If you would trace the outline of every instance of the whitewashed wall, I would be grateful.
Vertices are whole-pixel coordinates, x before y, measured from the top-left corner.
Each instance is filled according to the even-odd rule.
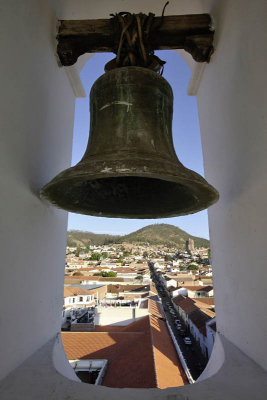
[[[1,333],[0,348],[1,359],[0,368],[0,378],[7,374],[52,337],[60,329],[63,286],[67,214],[43,203],[39,198],[39,189],[70,162],[71,152],[74,106],[74,97],[64,70],[59,68],[54,55],[55,19],[45,2],[33,0],[27,1],[10,1],[0,4],[1,22],[0,34],[1,60],[1,95],[0,120],[1,142],[0,150],[1,188],[0,204],[1,214],[1,268],[5,266],[1,274],[0,287],[1,300],[0,305],[0,329]]]
[[[214,281],[217,330],[263,367],[267,369],[266,341],[267,337],[267,293],[266,289],[267,275],[266,261],[267,191],[267,122],[266,118],[267,100],[266,81],[267,61],[266,53],[267,33],[266,27],[267,9],[266,1],[253,2],[246,0],[225,1],[214,2],[216,6],[212,11],[216,27],[216,50],[211,63],[206,67],[199,90],[198,97],[200,124],[202,135],[206,179],[220,191],[220,201],[209,210],[209,218],[212,253],[212,263],[214,267]],[[249,295],[253,291],[256,295]]]
[[[94,321],[95,325],[112,325],[125,326],[147,315],[148,315],[148,309],[134,308],[124,306],[126,307],[97,307],[96,310],[95,317]]]

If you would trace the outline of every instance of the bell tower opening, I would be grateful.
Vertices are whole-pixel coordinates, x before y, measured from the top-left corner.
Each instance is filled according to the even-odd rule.
[[[204,177],[202,149],[199,124],[196,98],[187,95],[188,84],[191,76],[191,71],[186,63],[178,53],[174,51],[161,51],[157,53],[166,61],[163,77],[167,80],[171,87],[174,95],[173,116],[172,122],[173,142],[174,149],[179,158],[179,161],[188,169],[195,171]],[[92,86],[95,82],[104,72],[104,65],[114,56],[110,53],[100,53],[92,56],[85,64],[80,74],[82,82],[86,92],[86,98],[76,100],[73,147],[72,158],[72,166],[75,166],[83,158],[88,142],[90,125],[89,100],[89,94]],[[130,221],[126,222],[121,219],[127,217],[102,219],[103,218],[83,217],[81,215],[69,214],[69,229],[74,229],[79,226],[81,230],[86,230],[88,226],[96,226],[98,232],[104,232],[105,228],[109,232],[114,232],[114,225],[118,228],[118,233],[126,233],[124,226],[128,226]],[[173,220],[166,219],[161,221],[164,223],[173,223],[193,235],[197,236],[201,236],[208,239],[209,235],[207,212],[204,210],[193,215],[183,216]],[[131,221],[132,226],[132,230],[137,229],[153,221],[143,221]],[[109,141],[104,141],[98,151],[105,153],[109,150]],[[169,197],[173,198],[173,191],[169,190]],[[166,179],[171,185],[172,179]],[[109,190],[108,193],[112,196],[113,192]],[[147,188],[145,182],[142,187]],[[160,180],[160,175],[155,178]],[[74,222],[78,220],[78,225]],[[160,195],[156,192],[155,196]],[[130,154],[127,158],[131,158]]]
[[[66,77],[65,68],[59,68],[55,58],[56,32],[59,21],[107,18],[110,12],[121,9],[121,1],[103,2],[30,0],[6,2],[0,10],[5,14],[1,24],[2,52],[1,70],[3,78],[1,111],[2,152],[1,199],[2,286],[1,335],[1,399],[70,397],[82,400],[89,397],[104,398],[107,394],[115,398],[122,391],[110,390],[71,381],[70,375],[59,368],[59,360],[64,361],[64,354],[58,351],[58,360],[52,360],[52,350],[55,342],[59,342],[60,318],[62,300],[67,220],[67,214],[39,200],[40,189],[60,171],[69,167],[75,97],[74,83]],[[215,265],[217,332],[211,361],[202,376],[199,384],[161,391],[125,389],[124,394],[142,399],[162,398],[250,398],[265,399],[267,360],[264,344],[267,332],[266,309],[266,161],[266,91],[262,89],[266,77],[267,59],[263,50],[266,43],[266,1],[253,2],[245,0],[236,2],[224,1],[170,2],[168,15],[178,15],[206,13],[212,16],[212,28],[215,27],[215,52],[210,64],[206,65],[197,94],[206,176],[220,191],[220,204],[209,208],[209,217],[213,258]],[[153,10],[160,17],[163,2],[127,2],[130,12]],[[110,226],[103,225],[104,218],[97,218],[97,231],[125,234],[119,220],[109,218]],[[123,345],[123,340],[115,340],[126,333],[108,332],[109,351]],[[74,292],[71,304],[88,303],[92,297]],[[134,355],[145,355],[135,341],[130,365],[137,366]],[[124,310],[126,318],[134,315],[123,299],[115,299]],[[107,303],[106,313],[99,314],[97,318],[110,317],[113,310]],[[133,221],[135,230],[152,221]],[[189,158],[179,150],[181,161],[187,168]],[[82,354],[69,354],[69,360],[77,360],[78,364]],[[155,317],[153,326],[156,332],[161,320]],[[157,341],[157,355],[162,356],[160,341]],[[190,223],[190,216],[178,219],[183,223]],[[119,372],[118,383],[125,368],[113,369]],[[180,112],[180,124],[185,118],[185,112]],[[91,256],[96,261],[99,256],[95,250]],[[141,309],[134,308],[136,319]],[[97,354],[100,360],[105,360],[104,354]],[[146,337],[136,332],[132,337]],[[88,230],[88,226],[83,226],[81,221],[80,229]],[[188,239],[188,250],[194,247]],[[85,147],[89,133],[86,129]],[[101,293],[92,299],[97,302]],[[67,370],[70,363],[65,359]],[[195,143],[192,139],[188,149]],[[203,42],[197,38],[201,48]]]
[[[177,52],[164,51],[159,54],[167,61],[163,75],[173,92],[174,106],[168,123],[167,136],[159,140],[162,130],[162,119],[157,120],[158,103],[156,91],[148,103],[145,98],[146,91],[138,93],[141,103],[127,97],[127,104],[108,92],[106,97],[103,81],[103,67],[113,55],[96,53],[85,65],[81,73],[81,77],[87,96],[76,101],[72,164],[72,168],[63,172],[51,182],[47,192],[64,208],[74,212],[69,214],[69,230],[67,250],[62,337],[67,357],[71,365],[98,363],[100,358],[106,360],[105,367],[92,373],[98,373],[97,384],[114,387],[165,387],[181,386],[195,381],[204,369],[212,350],[215,333],[215,318],[211,270],[208,251],[204,248],[198,249],[199,242],[191,237],[198,236],[208,239],[207,211],[189,214],[205,208],[204,181],[209,192],[210,187],[199,174],[204,174],[196,100],[186,94],[191,71]],[[157,383],[148,377],[142,383],[134,365],[138,365],[143,349],[154,354],[154,365],[146,365],[150,372],[159,367],[161,356],[170,372],[168,380],[163,368]],[[139,229],[146,229],[147,225],[166,231],[165,242],[160,243],[160,239],[155,243],[145,235],[136,244],[120,239]],[[139,358],[133,357],[124,348],[125,335],[147,334],[147,329],[152,332],[153,343],[140,341],[136,346],[140,349]],[[132,379],[126,375],[119,380],[115,372],[116,364],[108,359],[107,349],[123,356],[118,355],[119,361],[134,367],[129,369]],[[190,173],[201,188],[190,186],[186,179],[176,178],[176,171],[169,168],[173,158],[176,163],[179,156],[178,167],[182,169],[182,174]],[[181,228],[187,232],[181,242],[171,245],[171,230]],[[86,232],[107,235],[101,246],[86,240]],[[196,319],[202,317],[201,325],[184,313],[185,303],[190,303]],[[147,121],[140,123],[145,111],[151,118],[151,138],[145,132]],[[77,369],[76,374],[83,382],[89,382],[90,370],[86,367],[82,372]],[[89,92],[96,84],[102,87],[91,103],[89,114]],[[149,158],[148,171],[138,170],[139,162]],[[137,172],[131,176],[120,174],[133,165]],[[125,146],[125,135],[132,135],[131,146]],[[79,243],[73,230],[79,230],[83,237]],[[76,167],[80,170],[78,178],[70,176]],[[82,170],[83,162],[89,165],[84,176]],[[119,126],[117,113],[121,113],[123,123]],[[175,217],[180,207],[181,213],[190,215]],[[129,335],[127,348],[134,346]],[[142,113],[134,113],[142,104]],[[99,344],[99,334],[106,344]],[[208,329],[208,335],[203,335],[203,329]],[[92,349],[85,354],[82,348]],[[138,137],[140,126],[143,130]],[[96,167],[101,158],[100,167]]]

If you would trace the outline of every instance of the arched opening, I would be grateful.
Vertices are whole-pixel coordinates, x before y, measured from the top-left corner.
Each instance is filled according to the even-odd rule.
[[[119,245],[112,236],[105,238],[105,242],[112,250],[103,244],[98,249],[94,242],[89,242],[85,234],[70,234],[68,240],[67,272],[63,321],[64,329],[80,331],[90,330],[96,334],[93,340],[97,341],[99,332],[106,334],[107,347],[114,348],[119,354],[124,343],[119,337],[122,332],[136,333],[140,328],[136,321],[148,315],[148,328],[159,332],[157,352],[170,361],[178,363],[181,379],[173,381],[166,379],[166,372],[161,371],[162,386],[156,386],[152,382],[135,383],[136,387],[167,387],[184,385],[189,381],[193,383],[204,369],[211,354],[215,333],[215,322],[214,301],[209,254],[200,243],[207,247],[207,240],[199,241],[198,237],[209,239],[207,211],[184,217],[155,220],[133,220],[95,217],[73,214],[69,214],[69,230],[77,230],[116,236],[122,236],[156,223],[167,229],[165,236],[172,233],[167,230],[177,227],[185,231],[180,244],[168,244],[170,251],[163,250],[164,275],[156,260],[159,256],[155,249],[159,244],[149,245],[140,242],[138,247],[143,246],[142,253],[138,252],[138,248],[129,251],[127,242]],[[191,72],[178,53],[171,51],[163,51],[158,55],[167,62],[163,75],[172,87],[174,95],[173,136],[174,146],[180,161],[187,167],[203,175],[203,162],[196,99],[186,95]],[[76,104],[72,165],[76,164],[82,157],[87,146],[90,116],[88,95],[92,85],[104,71],[104,65],[114,56],[110,54],[97,54],[90,58],[81,71],[81,78],[87,95],[86,99],[77,99]],[[90,354],[72,353],[70,347],[75,347],[73,334],[63,333],[63,340],[71,365],[79,377],[83,371],[91,383],[87,373],[95,373],[96,381],[112,387],[133,387],[124,383],[114,371],[104,378],[107,368],[105,353],[98,344]],[[122,286],[115,278],[118,274],[123,276],[122,267],[126,265],[130,273],[124,272],[124,279],[140,288],[146,286],[147,293],[139,296],[132,290],[121,289],[116,292],[110,286]],[[150,267],[150,280],[131,268],[131,264],[138,263],[138,258]],[[109,273],[114,273],[114,284],[107,279],[101,283],[96,276],[107,277]],[[152,306],[161,308],[160,315],[152,311]],[[164,335],[170,346],[169,350],[163,346]],[[156,297],[156,303],[152,303],[152,294],[153,289]],[[110,258],[113,250],[119,257]],[[169,240],[167,236],[162,244],[163,248]],[[191,302],[191,313],[185,310]],[[83,340],[87,341],[90,335],[83,335]],[[188,232],[188,240],[186,248],[185,237]],[[105,292],[104,285],[110,283]],[[148,286],[154,286],[152,290],[148,291]],[[70,293],[75,286],[77,292]],[[100,365],[95,366],[95,358]]]
[[[110,390],[71,381],[55,371],[56,362],[52,362],[51,354],[56,335],[60,328],[59,314],[62,306],[62,291],[58,287],[63,286],[66,213],[45,204],[38,197],[39,189],[57,173],[69,165],[66,155],[70,155],[74,102],[74,97],[63,68],[59,68],[55,59],[55,47],[51,48],[51,38],[54,34],[58,19],[85,18],[101,18],[121,8],[121,2],[48,1],[37,0],[26,2],[5,2],[1,28],[3,41],[1,71],[3,75],[1,129],[3,136],[1,161],[4,165],[1,184],[2,281],[1,338],[1,397],[5,399],[36,398],[72,398],[83,400],[89,396],[99,399],[124,395],[134,398],[159,399],[188,398],[241,399],[256,398],[261,400],[266,398],[266,381],[267,359],[264,345],[267,331],[266,314],[266,138],[266,120],[263,113],[266,108],[266,91],[262,90],[267,67],[265,54],[262,50],[266,44],[266,2],[237,1],[171,2],[172,14],[208,12],[213,16],[216,30],[216,42],[214,58],[206,68],[198,94],[200,122],[202,131],[206,176],[220,191],[220,202],[209,211],[213,256],[216,263],[216,308],[218,331],[210,370],[200,384],[162,391],[156,390]],[[129,11],[151,11],[150,2],[128,2]],[[157,2],[155,12],[160,15],[163,3]]]

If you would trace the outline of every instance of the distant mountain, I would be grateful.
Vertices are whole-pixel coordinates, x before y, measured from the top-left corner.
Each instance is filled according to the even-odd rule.
[[[206,239],[193,236],[175,226],[168,224],[156,224],[152,225],[149,225],[128,235],[120,236],[115,236],[103,234],[95,234],[90,232],[76,231],[68,231],[67,245],[72,246],[78,246],[99,245],[117,243],[143,244],[148,243],[151,245],[164,245],[174,247],[181,249],[185,249],[185,243],[189,238],[194,240],[195,247],[204,247],[208,248],[210,244]]]
[[[209,247],[209,241],[203,238],[196,237],[191,235],[175,226],[168,224],[155,224],[153,225],[149,225],[137,231],[127,235],[123,236],[120,240],[124,242],[133,243],[148,243],[152,245],[156,245],[160,244],[164,245],[177,247],[181,249],[185,249],[185,243],[189,238],[194,240],[195,247]]]
[[[120,238],[120,236],[116,236],[105,234],[97,234],[90,232],[74,230],[72,230],[67,232],[67,246],[72,246],[74,247],[79,246],[100,245],[115,243],[119,242]]]

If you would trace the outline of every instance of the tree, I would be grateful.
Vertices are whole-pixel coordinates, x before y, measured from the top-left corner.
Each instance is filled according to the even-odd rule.
[[[146,258],[148,257],[148,252],[146,251],[143,252],[143,257]]]
[[[113,271],[102,271],[99,273],[95,273],[94,276],[110,277],[116,277],[117,275],[118,274]]]
[[[100,253],[92,253],[90,259],[90,260],[99,261],[101,257]]]
[[[108,253],[106,252],[102,252],[104,253],[101,253],[102,258],[105,259],[108,257]]]
[[[67,241],[67,246],[70,247],[76,247],[76,242],[71,239],[68,238]]]
[[[141,275],[137,275],[135,278],[135,279],[141,281],[139,282],[143,281],[143,276]]]
[[[81,252],[81,247],[80,246],[76,249],[75,256],[78,257],[79,257],[79,253]]]
[[[200,268],[198,266],[194,264],[190,264],[187,268],[189,270],[197,270]]]
[[[85,276],[80,272],[76,272],[72,274],[74,275],[72,276]]]
[[[102,271],[101,270],[100,275],[104,277],[102,278],[115,278],[117,275],[117,273],[113,271]]]

